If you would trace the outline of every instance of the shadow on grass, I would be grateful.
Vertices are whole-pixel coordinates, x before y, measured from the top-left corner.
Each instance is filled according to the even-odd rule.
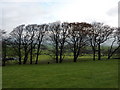
[[[95,61],[94,61],[92,57],[90,56],[79,56],[77,60],[77,62],[90,62],[100,61],[104,61],[108,60],[106,57],[102,57],[101,60],[98,60],[97,57]],[[50,58],[51,57],[48,58],[47,54],[45,58],[45,54],[43,58],[43,56],[41,57],[39,57],[38,65],[41,64],[56,64],[56,61]],[[73,58],[74,60],[73,56],[67,56],[63,59],[62,63],[74,63],[76,62],[73,62]],[[18,63],[18,61],[8,61],[7,60],[6,65],[17,65]],[[109,59],[109,60],[113,60],[114,59],[114,60],[118,60],[118,58],[113,58],[113,59]],[[28,65],[30,61],[29,59],[26,64]],[[35,60],[33,60],[33,66],[35,64]],[[46,57],[47,57],[47,58],[46,59]]]

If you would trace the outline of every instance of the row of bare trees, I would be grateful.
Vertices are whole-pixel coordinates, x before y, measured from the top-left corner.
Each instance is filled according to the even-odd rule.
[[[10,40],[11,44],[15,50],[19,58],[19,64],[21,64],[22,56],[23,58],[23,64],[27,64],[26,63],[28,59],[28,55],[29,56],[30,62],[30,64],[32,64],[33,58],[34,53],[33,53],[36,48],[36,55],[35,64],[39,63],[38,62],[38,58],[41,48],[40,49],[43,40],[43,36],[44,37],[47,26],[46,24],[40,25],[33,24],[31,25],[26,25],[28,26],[22,25],[21,25],[15,28],[10,34]],[[23,52],[23,56],[22,54]]]
[[[16,53],[19,58],[19,64],[22,64],[22,60],[24,65],[25,64],[26,64],[29,58],[30,64],[34,63],[33,62],[33,59],[35,59],[35,64],[38,64],[39,55],[40,55],[42,49],[41,47],[43,44],[43,42],[47,42],[51,44],[52,48],[53,48],[49,54],[54,53],[52,54],[56,57],[54,58],[56,62],[57,63],[62,62],[64,58],[66,50],[66,47],[70,47],[69,48],[73,54],[74,60],[74,62],[76,62],[80,54],[83,47],[90,46],[93,52],[93,60],[95,60],[96,52],[98,55],[98,60],[101,60],[101,44],[106,42],[107,41],[112,38],[112,43],[108,53],[108,59],[110,59],[115,52],[120,48],[120,29],[118,28],[111,27],[102,23],[100,23],[96,22],[91,24],[83,22],[79,23],[79,22],[70,23],[66,22],[60,23],[62,22],[53,22],[55,23],[43,24],[41,25],[33,24],[25,26],[26,25],[21,25],[13,29],[13,31],[9,34],[9,38],[7,38],[7,44],[8,42],[12,49],[13,48],[15,53]],[[116,43],[116,48],[112,48],[114,47],[114,43]],[[4,50],[2,51],[6,51],[5,49],[5,45],[2,46],[4,46],[3,48]],[[4,43],[5,39],[3,37],[3,45]],[[7,56],[3,55],[5,59],[5,57]],[[4,62],[4,59],[3,60]]]

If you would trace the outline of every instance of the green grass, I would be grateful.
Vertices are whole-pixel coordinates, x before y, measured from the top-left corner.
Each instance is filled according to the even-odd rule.
[[[2,67],[0,65],[0,90],[2,87]]]
[[[103,60],[101,61],[80,62],[75,63],[71,62],[68,62],[60,64],[47,64],[29,65],[8,65],[4,67],[3,68],[3,88],[117,88],[118,86],[118,60]]]

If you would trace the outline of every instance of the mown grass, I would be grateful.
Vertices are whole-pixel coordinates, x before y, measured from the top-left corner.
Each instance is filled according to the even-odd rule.
[[[0,66],[0,89],[2,89],[2,66]]]
[[[111,60],[91,61],[87,60],[90,62],[79,62],[75,63],[71,62],[65,62],[61,64],[47,64],[29,65],[8,65],[4,67],[3,68],[3,73],[2,71],[3,77],[3,88],[117,88],[118,86],[118,60]]]

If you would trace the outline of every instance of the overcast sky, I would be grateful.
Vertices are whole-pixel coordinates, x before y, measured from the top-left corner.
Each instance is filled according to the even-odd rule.
[[[19,25],[24,24],[40,24],[53,22],[57,21],[78,22],[87,22],[91,23],[96,21],[98,22],[102,22],[111,26],[113,26],[117,27],[118,25],[118,1],[120,0],[0,0],[0,28],[4,29],[9,32],[13,30],[12,29]]]

